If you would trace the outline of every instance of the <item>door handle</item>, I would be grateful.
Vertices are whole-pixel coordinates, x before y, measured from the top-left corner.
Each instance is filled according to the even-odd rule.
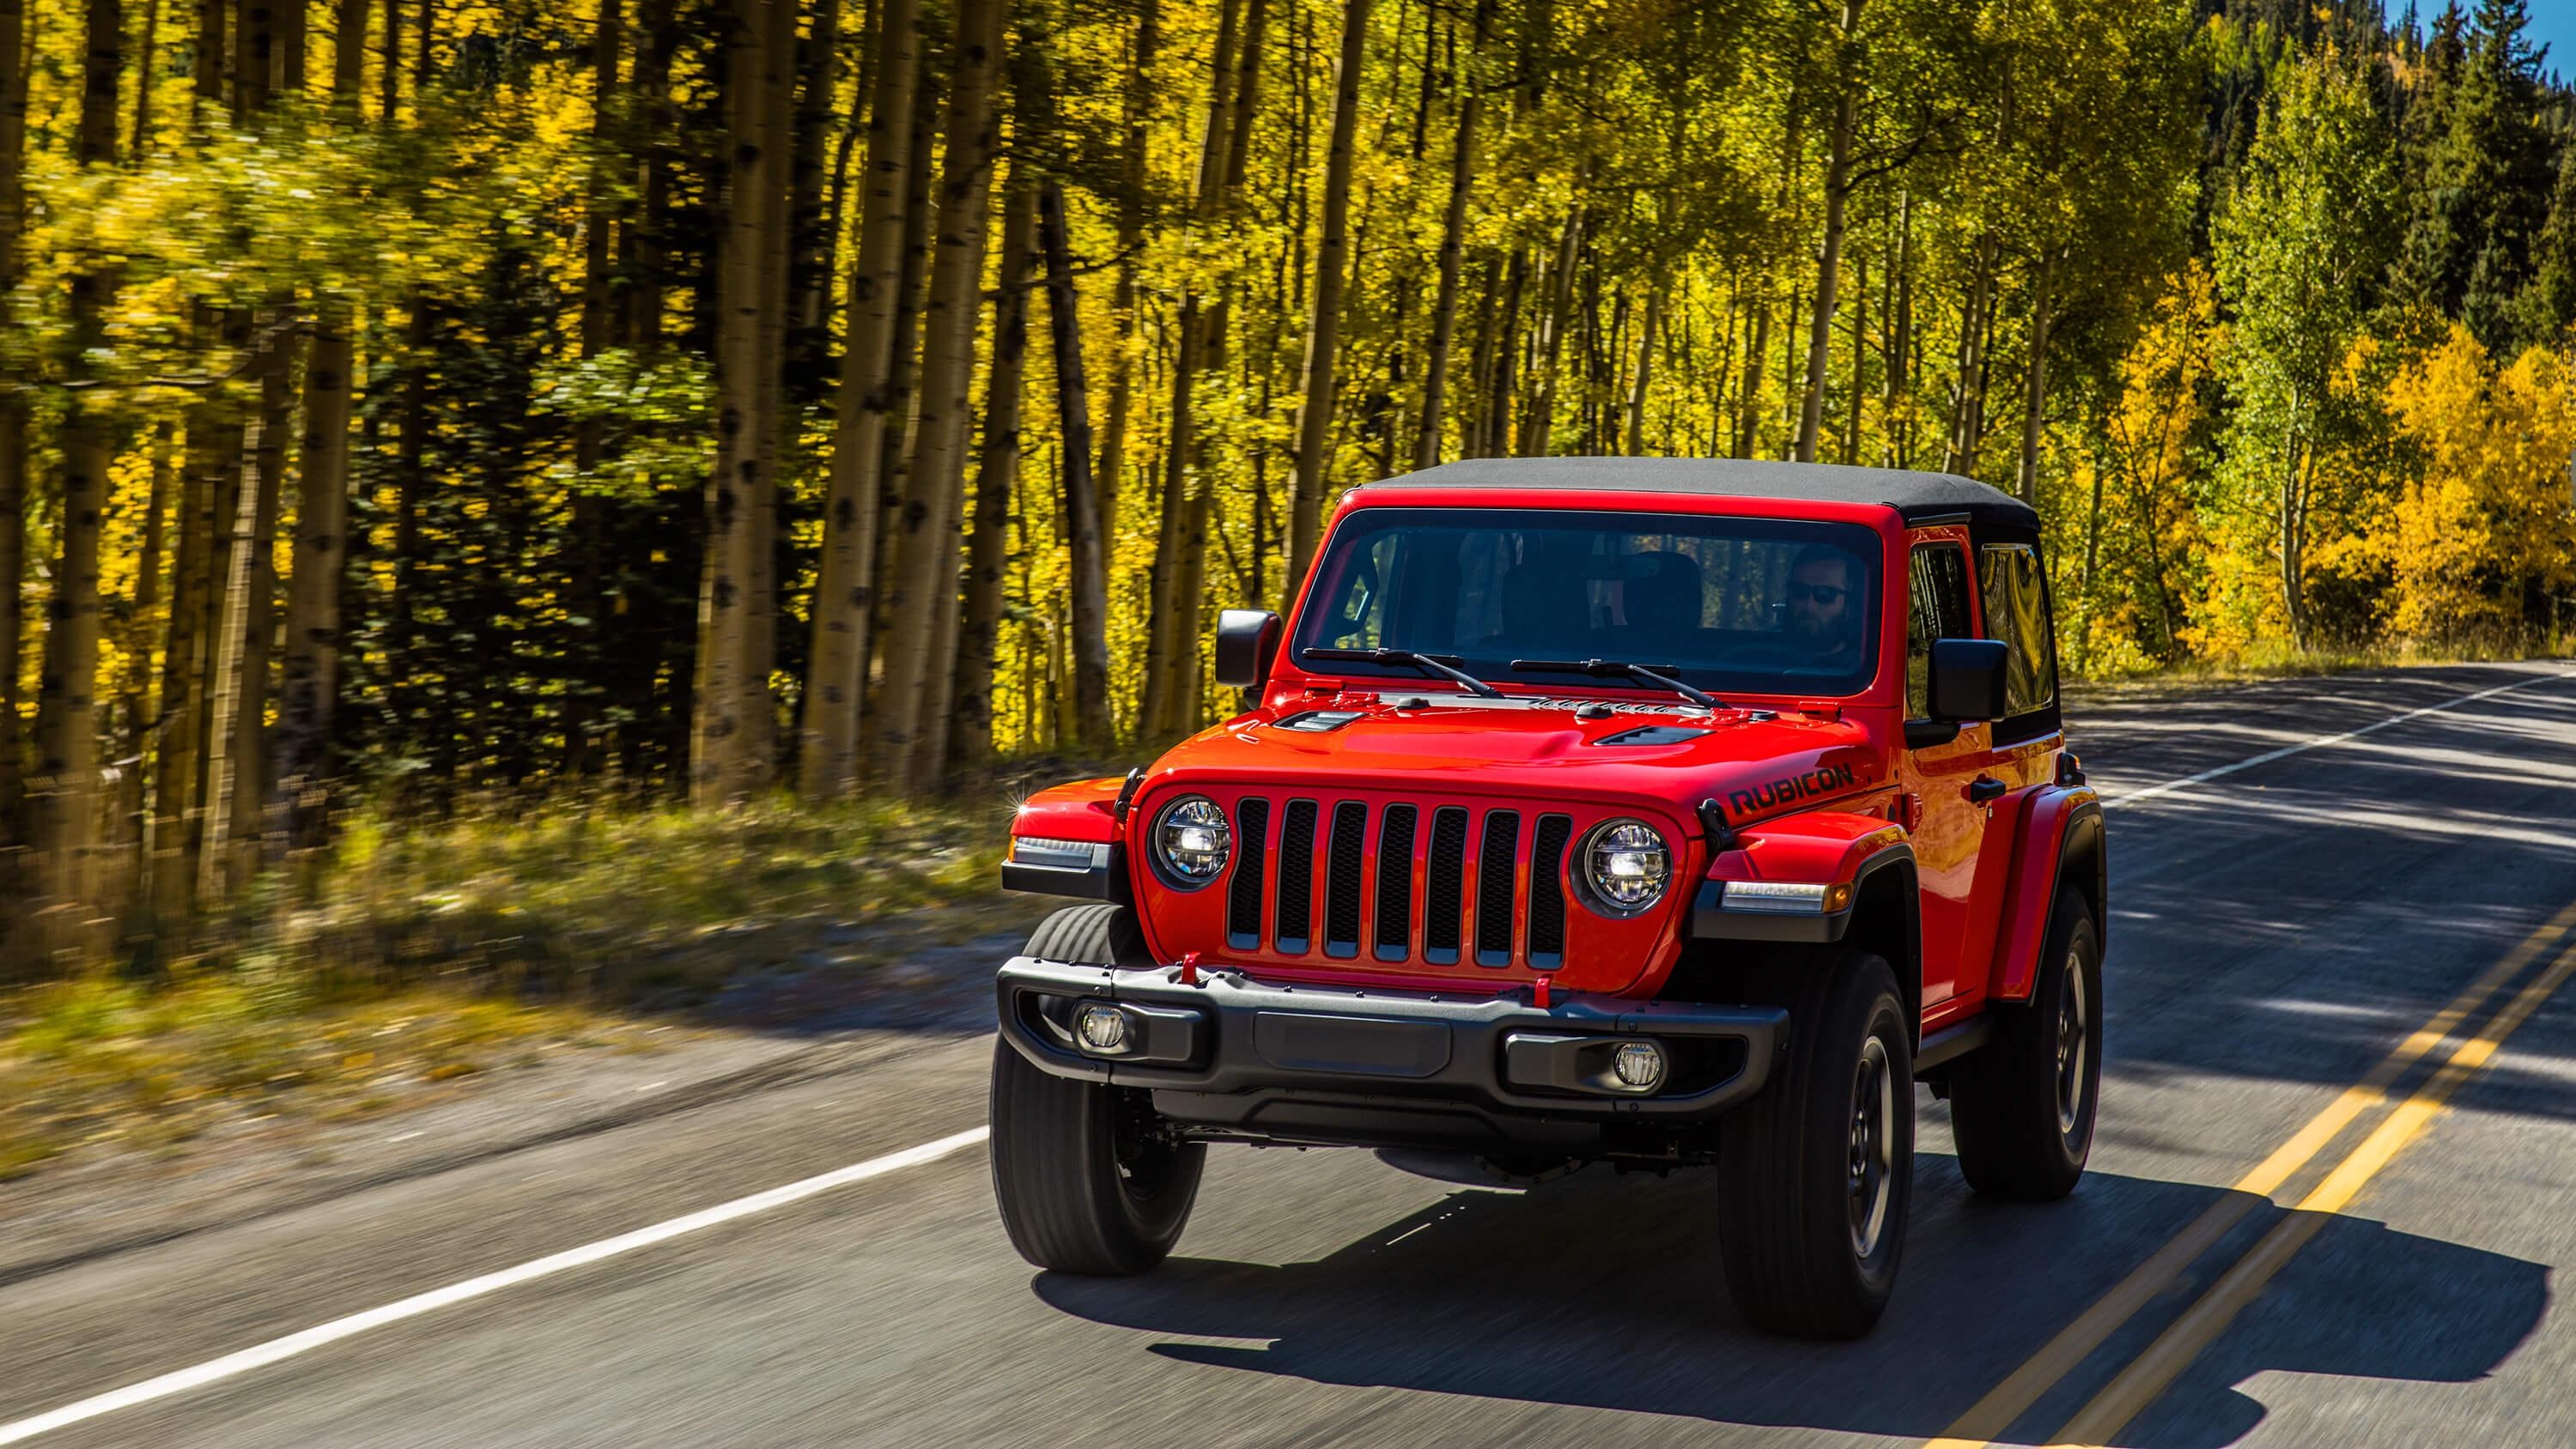
[[[1971,803],[1982,804],[1990,803],[2008,793],[2009,787],[2004,781],[1981,775],[1967,787],[1966,796]]]

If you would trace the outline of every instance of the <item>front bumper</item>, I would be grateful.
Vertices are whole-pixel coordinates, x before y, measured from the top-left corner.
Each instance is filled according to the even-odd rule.
[[[1698,1005],[1570,995],[1542,1009],[1516,995],[1432,994],[1262,983],[1232,971],[1202,968],[1196,984],[1184,984],[1177,969],[1122,970],[1015,957],[996,978],[1003,1037],[1035,1066],[1058,1076],[1154,1091],[1164,1114],[1229,1136],[1389,1144],[1437,1140],[1562,1142],[1614,1125],[1682,1129],[1703,1124],[1759,1091],[1787,1037],[1787,1013],[1774,1007]],[[1670,1069],[1652,1093],[1619,1092],[1604,1069],[1619,1042],[1650,1040],[1662,1047]],[[1084,1003],[1115,1003],[1126,1013],[1131,1050],[1120,1058],[1086,1053],[1068,1027]]]

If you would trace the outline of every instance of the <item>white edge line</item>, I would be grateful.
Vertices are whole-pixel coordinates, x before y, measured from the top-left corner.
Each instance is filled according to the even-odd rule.
[[[711,1227],[772,1210],[835,1189],[937,1160],[987,1140],[990,1128],[979,1126],[904,1150],[881,1156],[334,1320],[202,1363],[0,1426],[0,1445],[13,1444],[95,1418],[224,1380],[378,1328],[525,1283],[645,1248]]]
[[[2102,800],[2104,808],[2136,803],[2306,751],[2334,746],[2419,717],[2438,713],[2513,690],[2566,678],[2565,673],[2551,673],[2538,678],[2527,678],[2393,715],[2341,733],[2316,737],[2191,775]]]

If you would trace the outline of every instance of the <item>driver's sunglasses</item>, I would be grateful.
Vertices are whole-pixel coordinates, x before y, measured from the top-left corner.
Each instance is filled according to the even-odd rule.
[[[1829,607],[1840,603],[1850,592],[1845,587],[1798,583],[1793,582],[1790,587],[1794,597],[1803,597],[1819,605]]]

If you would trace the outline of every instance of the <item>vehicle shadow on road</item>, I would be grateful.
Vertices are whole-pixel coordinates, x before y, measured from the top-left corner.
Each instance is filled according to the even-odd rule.
[[[2173,1234],[2224,1195],[2219,1189],[2090,1173],[2072,1200],[2042,1207],[1994,1204],[1968,1196],[1950,1158],[1924,1155],[1903,1283],[1879,1330],[1860,1343],[1822,1344],[1767,1338],[1743,1326],[1726,1298],[1715,1248],[1711,1174],[1619,1177],[1599,1167],[1521,1195],[1462,1191],[1317,1260],[1266,1265],[1180,1255],[1148,1278],[1103,1281],[1042,1273],[1032,1285],[1040,1300],[1072,1316],[1158,1336],[1145,1350],[1168,1360],[1329,1384],[1664,1415],[1719,1424],[1801,1427],[1922,1439],[1934,1435]],[[2547,1266],[2342,1217],[2323,1230],[2304,1261],[2336,1272],[2335,1312],[2277,1316],[2248,1350],[2229,1340],[2229,1379],[2187,1374],[2128,1442],[2160,1449],[2231,1444],[2262,1420],[2264,1409],[2234,1386],[2261,1370],[2457,1383],[2486,1375],[2536,1328],[2550,1296]],[[2165,1295],[2014,1428],[2027,1436],[2046,1436],[2283,1213],[2260,1204],[2181,1291]]]

